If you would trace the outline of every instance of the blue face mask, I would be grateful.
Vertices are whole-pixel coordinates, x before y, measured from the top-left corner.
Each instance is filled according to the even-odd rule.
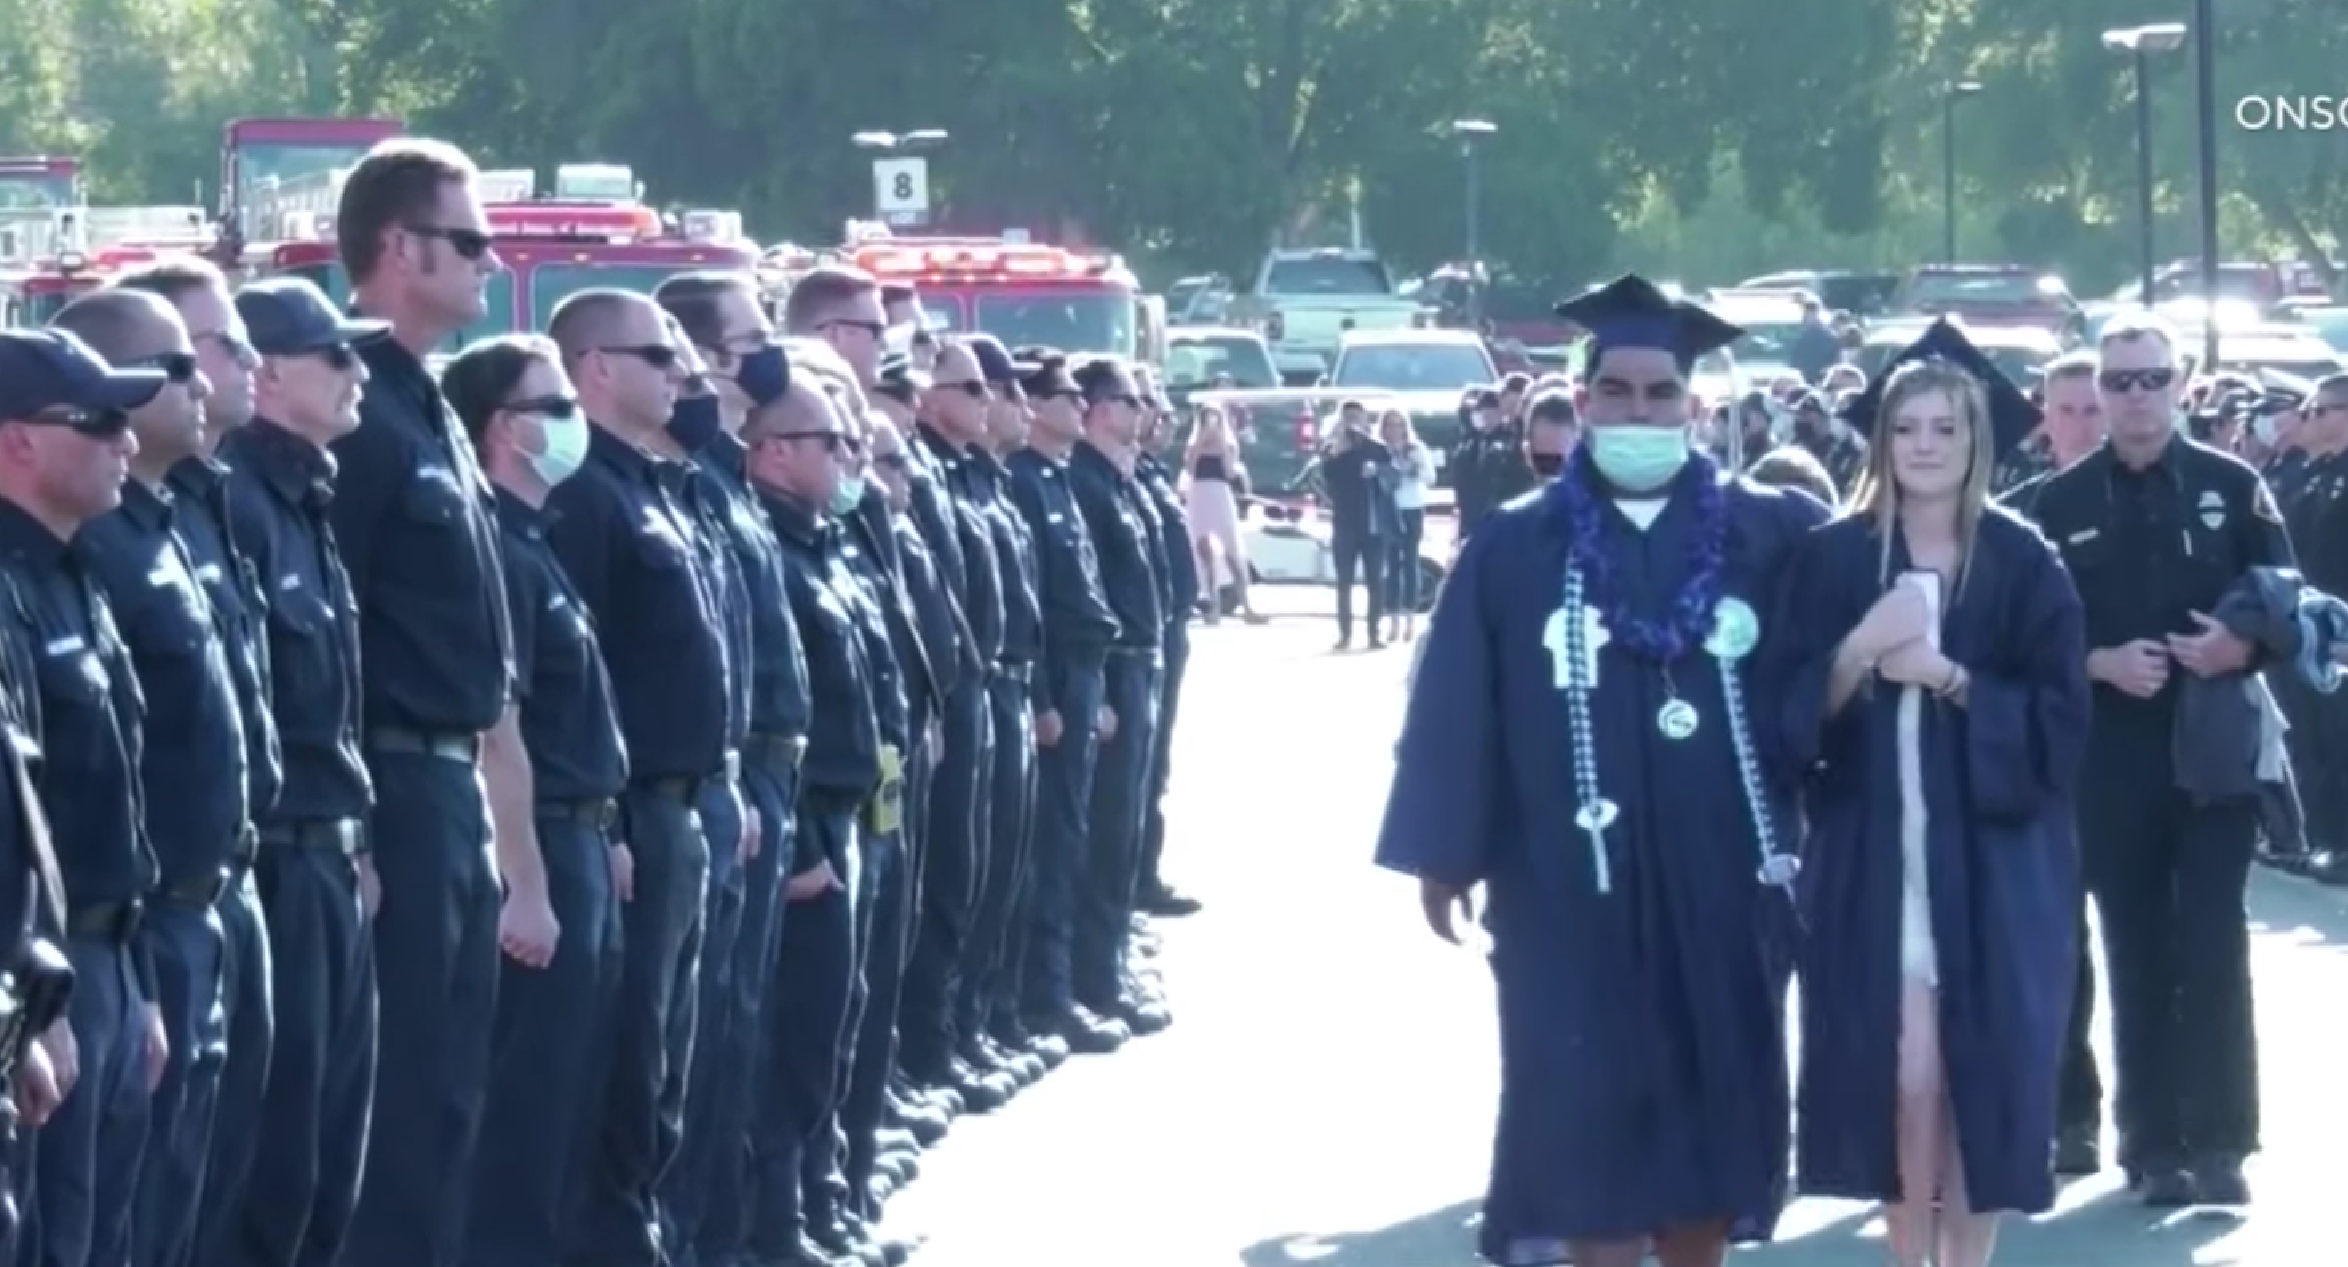
[[[714,394],[679,398],[666,428],[671,438],[688,453],[697,453],[709,444],[722,428],[722,415],[720,402]]]
[[[736,385],[754,406],[763,407],[781,398],[788,390],[790,383],[790,367],[781,346],[769,344],[742,357],[735,378]]]
[[[566,417],[537,416],[542,436],[541,452],[526,455],[534,471],[550,490],[574,474],[583,463],[589,447],[589,425],[584,416],[575,410]]]
[[[1685,428],[1632,424],[1593,425],[1587,429],[1585,441],[1590,447],[1591,458],[1602,475],[1619,488],[1629,493],[1651,493],[1663,489],[1687,462],[1690,452]]]
[[[848,476],[842,478],[836,486],[831,502],[830,510],[834,515],[843,517],[855,512],[862,502],[864,494],[864,484],[862,476]]]

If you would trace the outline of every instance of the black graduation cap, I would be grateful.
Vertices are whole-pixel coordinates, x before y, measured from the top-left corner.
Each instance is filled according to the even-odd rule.
[[[2018,387],[1952,323],[1944,318],[1935,321],[1917,341],[1895,355],[1863,391],[1844,405],[1842,417],[1855,431],[1872,437],[1885,386],[1902,365],[1936,359],[1946,361],[1966,371],[1982,385],[1992,422],[1994,454],[2000,458],[2017,447],[2038,427],[2043,413]]]
[[[1617,347],[1647,347],[1671,352],[1684,371],[1703,355],[1731,344],[1746,332],[1692,302],[1675,300],[1638,275],[1627,275],[1555,306],[1556,314],[1590,331],[1594,341],[1586,364],[1593,365],[1606,349]]]

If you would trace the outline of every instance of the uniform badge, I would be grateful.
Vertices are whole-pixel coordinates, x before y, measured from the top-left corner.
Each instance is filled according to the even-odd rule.
[[[2226,510],[2223,496],[2214,489],[2202,491],[2197,504],[2199,518],[2206,528],[2212,531],[2217,531],[2223,528],[2226,520]]]

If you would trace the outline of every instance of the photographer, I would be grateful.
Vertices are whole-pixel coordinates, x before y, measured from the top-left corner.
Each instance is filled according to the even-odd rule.
[[[1359,401],[1347,401],[1318,459],[1318,472],[1330,507],[1337,596],[1338,650],[1351,646],[1353,588],[1358,578],[1366,588],[1368,646],[1375,650],[1384,647],[1381,626],[1385,605],[1382,543],[1395,532],[1393,452],[1370,435],[1368,411]]]

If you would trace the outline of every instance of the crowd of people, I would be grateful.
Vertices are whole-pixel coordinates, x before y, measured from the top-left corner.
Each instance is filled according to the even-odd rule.
[[[593,289],[566,298],[543,333],[487,338],[436,364],[439,344],[479,318],[498,261],[470,160],[445,143],[397,140],[350,172],[335,221],[351,304],[295,278],[231,284],[201,260],[165,260],[73,302],[44,330],[0,333],[0,707],[9,737],[0,824],[0,919],[10,931],[0,1055],[9,1084],[13,1259],[30,1267],[808,1267],[903,1260],[875,1223],[959,1114],[995,1111],[1073,1053],[1106,1053],[1170,1025],[1148,920],[1198,909],[1161,879],[1169,753],[1200,584],[1183,499],[1155,453],[1166,403],[1136,366],[971,336],[895,339],[919,298],[839,266],[803,278],[774,318],[749,274],[686,273],[647,294]]]
[[[2127,1188],[2149,1208],[2246,1206],[2261,1133],[2245,886],[2259,848],[2290,852],[2298,798],[2316,858],[2338,857],[2334,696],[2348,643],[2328,520],[2348,439],[2348,376],[2230,404],[2226,382],[2189,383],[2175,332],[2151,315],[2122,315],[2027,394],[1944,321],[1871,380],[1847,364],[1707,418],[1689,392],[1693,365],[1740,334],[1702,308],[1628,277],[1559,309],[1593,334],[1581,380],[1534,384],[1470,433],[1459,488],[1464,544],[1423,636],[1376,858],[1418,880],[1427,924],[1448,941],[1473,914],[1488,927],[1500,1016],[1503,1094],[1480,1248],[1505,1267],[1718,1267],[1733,1244],[1768,1240],[1791,1193],[1882,1202],[1898,1267],[1984,1267],[2002,1214],[2049,1210],[2060,1180],[2102,1170],[2106,1098],[2088,1040],[2096,997],[2088,906],[2104,950],[2116,1077],[2110,1119]],[[1786,987],[1799,974],[1800,1069],[1787,1068]]]

